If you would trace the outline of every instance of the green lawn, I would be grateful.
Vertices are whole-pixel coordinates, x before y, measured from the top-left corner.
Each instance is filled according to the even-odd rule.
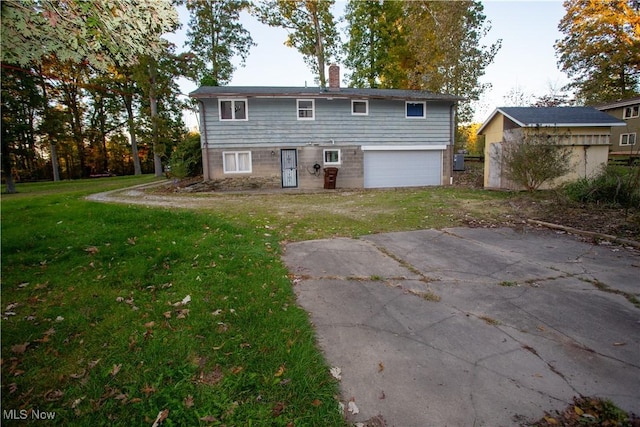
[[[31,419],[49,410],[56,415],[51,425],[151,425],[161,412],[165,425],[255,425],[338,426],[344,424],[335,399],[338,389],[316,345],[314,333],[305,312],[296,306],[290,279],[280,259],[281,224],[266,228],[248,207],[245,212],[223,213],[157,209],[87,202],[81,197],[89,193],[152,181],[150,177],[18,185],[19,194],[2,196],[2,424],[13,424],[7,417]]]

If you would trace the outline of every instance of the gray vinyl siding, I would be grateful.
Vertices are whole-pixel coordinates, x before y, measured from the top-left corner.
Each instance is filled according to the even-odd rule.
[[[248,98],[248,121],[219,121],[218,102],[215,98],[202,100],[204,106],[205,132],[210,147],[253,147],[319,144],[330,144],[332,140],[337,145],[397,145],[426,144],[441,145],[450,143],[450,103],[433,101],[426,103],[426,118],[405,118],[405,100],[369,99],[369,112],[367,116],[351,115],[351,99],[315,99],[315,120],[298,120],[296,98]]]

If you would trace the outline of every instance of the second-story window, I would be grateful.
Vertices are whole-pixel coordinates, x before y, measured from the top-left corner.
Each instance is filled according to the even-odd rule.
[[[313,99],[297,99],[297,116],[298,120],[315,120],[315,103]]]
[[[352,115],[368,115],[368,101],[366,100],[352,100],[351,103],[351,109]]]
[[[220,99],[219,102],[219,112],[220,120],[235,120],[244,121],[248,120],[247,103],[247,99]]]
[[[623,118],[626,119],[632,118],[639,117],[640,113],[640,105],[636,105],[628,107],[624,108],[624,113]]]
[[[406,102],[406,113],[405,118],[425,118],[426,116],[425,112],[426,108],[426,102]]]

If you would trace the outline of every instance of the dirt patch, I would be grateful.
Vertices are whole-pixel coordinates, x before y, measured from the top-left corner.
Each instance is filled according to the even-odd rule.
[[[577,204],[566,199],[561,193],[552,191],[539,191],[532,193],[523,192],[517,193],[510,193],[508,197],[487,201],[469,201],[462,203],[456,216],[469,227],[498,227],[503,226],[515,228],[524,227],[528,220],[532,219],[590,232],[615,236],[622,239],[640,241],[640,209],[622,209],[592,204]],[[197,177],[181,180],[173,180],[165,185],[145,190],[146,194],[156,199],[173,199],[172,195],[178,196],[180,206],[188,206],[191,199],[187,194],[209,193],[226,194],[240,192],[244,194],[253,192],[280,193],[278,189],[253,188],[242,191],[228,188],[224,182],[203,182],[202,177]],[[454,187],[482,189],[482,165],[478,163],[467,163],[464,171],[454,173]],[[343,196],[364,195],[357,190],[352,191],[341,191],[335,192],[335,196],[345,202]],[[341,203],[331,204],[331,209],[344,209],[343,214],[352,213],[351,206],[347,205],[341,207]],[[287,206],[283,204],[276,209],[281,212],[296,211],[300,206]],[[204,201],[193,198],[193,208],[202,205]],[[167,203],[169,200],[157,200],[158,204]]]

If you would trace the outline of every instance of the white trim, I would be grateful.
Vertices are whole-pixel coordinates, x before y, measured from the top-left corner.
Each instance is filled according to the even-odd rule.
[[[426,113],[427,108],[426,101],[405,101],[405,118],[408,119],[425,119],[426,117],[427,111]],[[421,116],[410,116],[407,114],[408,112],[407,110],[408,104],[422,104],[423,106],[423,115]]]
[[[632,104],[634,105],[630,105],[623,108],[623,120],[626,120],[634,118],[638,118],[640,115],[640,104]],[[632,110],[631,111],[631,113],[628,117],[626,114],[628,109]]]
[[[219,121],[248,121],[248,98],[218,98],[218,107]],[[222,119],[222,112],[221,103],[223,102],[232,102],[232,112],[233,118],[229,119]],[[239,101],[244,102],[245,108],[245,118],[241,119],[235,118],[235,102]]]
[[[636,144],[637,137],[635,132],[631,132],[633,133],[625,133],[620,135],[619,146],[632,146]],[[623,139],[626,135],[627,142],[623,144]],[[633,143],[629,143],[629,139],[630,141],[632,134],[633,136]]]
[[[296,114],[297,120],[306,121],[310,121],[315,120],[315,99],[303,98],[297,98],[296,101]],[[300,109],[299,102],[301,101],[307,101],[311,102],[311,108],[312,116],[310,117],[300,117],[299,115]],[[304,111],[308,111],[308,109],[303,109]]]
[[[252,173],[252,156],[251,151],[222,151],[223,163],[223,172],[226,174],[245,174]],[[239,165],[238,158],[240,154],[249,154],[249,170],[227,170],[226,157],[229,154],[235,154],[235,159],[236,167]]]
[[[428,151],[445,150],[447,147],[447,145],[369,145],[367,146],[361,146],[361,151]]]
[[[328,149],[323,149],[323,164],[326,165],[341,165],[341,159],[342,161],[341,154],[341,149],[335,148],[326,148]],[[337,151],[338,155],[338,161],[336,162],[327,162],[326,159],[326,153],[329,151]]]
[[[352,99],[351,102],[351,115],[358,116],[368,116],[369,114],[369,101],[365,99]],[[354,112],[354,103],[357,103],[355,102],[361,103],[365,103],[366,109],[365,113]]]

